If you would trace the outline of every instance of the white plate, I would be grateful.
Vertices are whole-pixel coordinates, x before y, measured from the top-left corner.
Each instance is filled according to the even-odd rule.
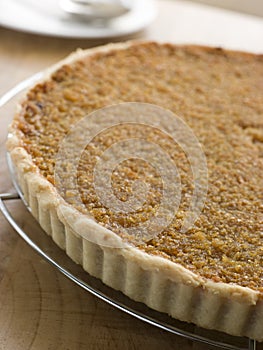
[[[132,0],[132,10],[128,13],[103,24],[101,22],[91,23],[87,21],[81,21],[65,13],[59,6],[59,0],[0,0],[0,25],[6,27],[20,31],[43,35],[71,38],[87,38],[91,39],[102,38],[110,38],[129,35],[141,30],[150,24],[156,16],[157,12],[156,5],[154,0]]]

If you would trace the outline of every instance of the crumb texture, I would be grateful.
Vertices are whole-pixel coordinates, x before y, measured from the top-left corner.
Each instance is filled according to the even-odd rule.
[[[47,81],[36,85],[28,94],[22,105],[22,110],[13,123],[13,128],[19,130],[23,146],[30,155],[43,176],[54,184],[55,157],[60,143],[73,125],[82,118],[93,111],[108,105],[124,102],[144,102],[158,105],[170,110],[183,119],[191,127],[201,144],[207,158],[209,182],[207,199],[202,212],[194,227],[186,233],[181,233],[180,228],[189,206],[193,185],[191,169],[186,155],[168,136],[148,127],[120,126],[99,135],[88,145],[82,155],[78,170],[78,185],[85,210],[91,214],[97,222],[122,236],[122,227],[134,226],[149,219],[156,211],[162,195],[162,179],[151,165],[141,160],[131,159],[124,162],[117,167],[112,175],[112,184],[116,197],[125,202],[132,192],[133,180],[145,180],[149,185],[149,191],[142,207],[130,215],[116,214],[102,204],[96,194],[93,182],[93,171],[97,158],[112,144],[129,137],[146,137],[148,141],[159,144],[169,155],[179,169],[182,183],[182,201],[173,221],[161,234],[149,241],[136,245],[142,250],[150,254],[161,256],[178,263],[203,277],[219,282],[234,283],[263,292],[263,137],[263,56],[190,46],[159,45],[154,43],[135,44],[127,49],[95,54],[59,68]],[[68,187],[63,195],[75,207],[74,194]]]

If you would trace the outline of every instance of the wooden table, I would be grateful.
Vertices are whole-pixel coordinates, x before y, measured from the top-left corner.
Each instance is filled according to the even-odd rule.
[[[148,325],[129,316],[99,300],[72,283],[36,254],[10,227],[0,214],[0,350],[30,350],[121,349],[204,349],[209,347],[192,343]],[[138,36],[144,39],[155,39],[164,41],[200,43],[263,52],[263,24],[261,19],[215,9],[182,1],[163,1],[159,1],[159,16],[150,27]],[[86,40],[70,40],[36,36],[0,28],[0,93],[2,94],[23,79],[57,61],[78,47],[90,47],[99,43]],[[1,169],[0,187],[2,191],[10,190],[8,175]],[[1,145],[5,132],[4,118],[0,114]]]

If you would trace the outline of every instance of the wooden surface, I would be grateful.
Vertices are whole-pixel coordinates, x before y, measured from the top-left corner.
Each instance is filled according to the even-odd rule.
[[[67,279],[34,252],[10,227],[0,214],[0,350],[29,350],[122,349],[185,349],[209,349],[203,345],[194,344],[139,321],[115,309],[86,292]],[[161,0],[159,4],[159,16],[151,26],[137,37],[155,39],[164,41],[200,43],[254,51],[263,53],[263,29],[262,20],[255,18],[184,2]],[[57,61],[76,48],[93,46],[97,43],[86,40],[65,40],[25,34],[0,28],[0,95],[23,79]],[[8,175],[4,169],[3,150],[3,140],[5,133],[5,118],[1,113],[0,118],[1,146],[1,171],[0,185],[1,192],[10,190],[11,186],[8,180]],[[19,215],[19,210],[14,203],[13,208]]]

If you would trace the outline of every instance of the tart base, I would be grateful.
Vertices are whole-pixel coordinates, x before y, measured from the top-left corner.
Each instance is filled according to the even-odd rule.
[[[163,258],[149,255],[132,246],[126,245],[122,248],[113,248],[105,246],[105,242],[111,240],[120,242],[120,238],[112,232],[104,228],[75,210],[58,195],[55,188],[42,176],[29,155],[21,145],[18,132],[11,127],[8,148],[17,173],[17,180],[30,207],[33,215],[47,234],[51,236],[56,244],[65,251],[70,258],[78,264],[81,264],[88,273],[100,279],[107,285],[122,292],[133,300],[144,303],[157,311],[164,312],[181,321],[192,322],[201,327],[221,331],[236,336],[245,336],[263,342],[263,299],[260,293],[249,288],[208,280],[184,268],[180,265]],[[106,46],[86,51],[79,51],[68,58],[47,72],[47,76],[61,65],[95,52],[106,52],[113,49],[124,49],[133,43]]]

